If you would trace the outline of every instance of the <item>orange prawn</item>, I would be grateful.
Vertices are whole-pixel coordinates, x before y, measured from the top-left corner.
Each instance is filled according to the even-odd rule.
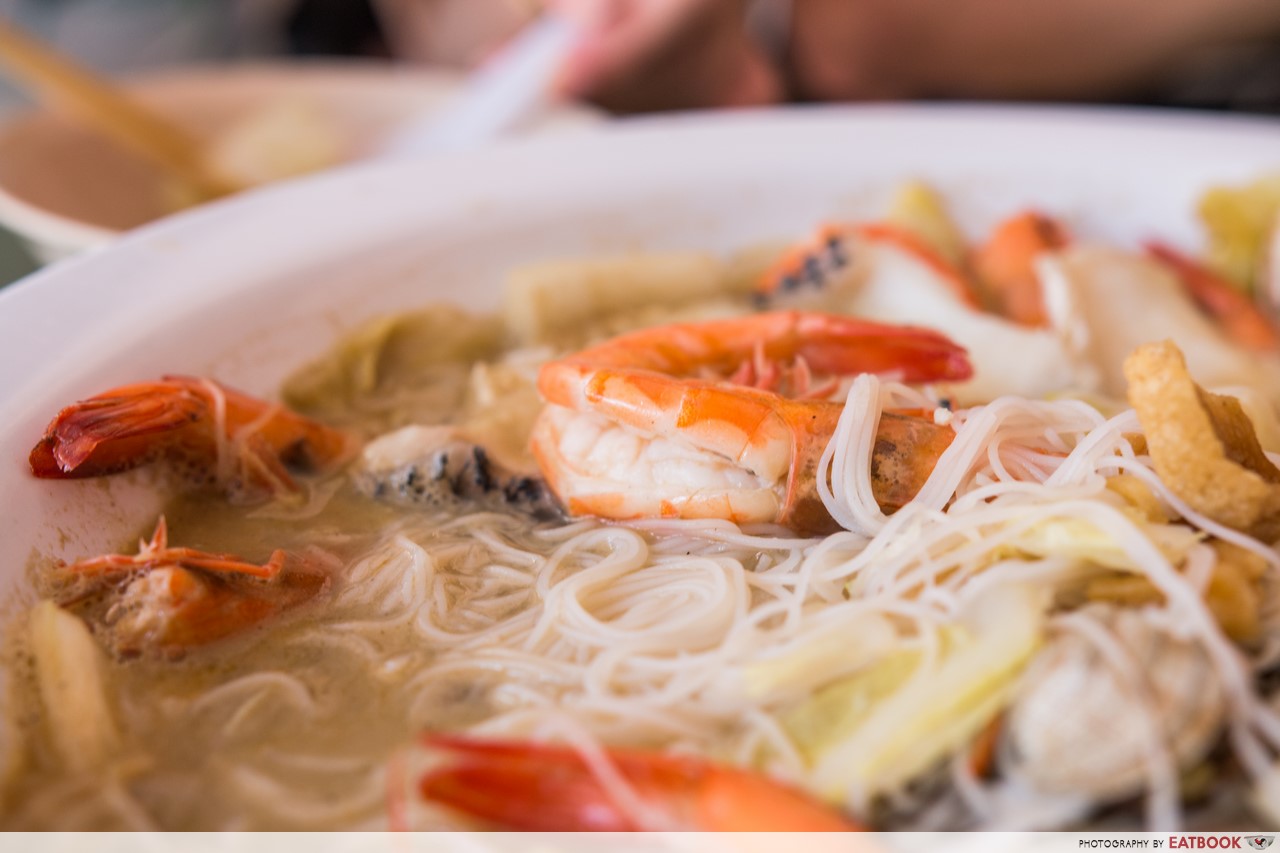
[[[108,602],[106,628],[117,651],[127,654],[153,649],[175,652],[228,637],[316,597],[329,584],[327,575],[277,549],[263,565],[247,562],[233,555],[202,552],[191,548],[169,546],[166,520],[162,516],[150,541],[140,542],[137,555],[108,554],[61,566],[57,573],[77,591],[77,600],[104,594]]]
[[[31,470],[36,477],[60,479],[101,476],[135,468],[160,458],[185,466],[184,470],[198,480],[213,481],[232,494],[273,495],[297,489],[290,469],[317,472],[332,469],[350,456],[356,444],[350,435],[295,414],[282,406],[253,398],[207,379],[166,375],[163,379],[119,387],[64,408],[52,421],[28,458]]]
[[[830,398],[842,378],[866,372],[890,375],[908,382],[961,381],[973,372],[962,348],[934,331],[794,310],[700,323],[667,325],[632,333],[543,366],[538,387],[547,403],[534,426],[531,448],[551,488],[569,512],[618,519],[649,517],[722,518],[738,522],[776,522],[804,532],[828,532],[836,528],[817,490],[818,462],[844,407]],[[912,499],[955,434],[952,429],[914,415],[887,413],[881,420],[872,462],[872,489],[883,508],[897,508]]]
[[[416,783],[420,796],[491,825],[518,831],[611,831],[664,830],[812,832],[855,832],[861,828],[802,792],[759,774],[690,757],[617,749],[605,752],[611,768],[637,799],[642,815],[621,805],[581,755],[572,748],[517,741],[488,741],[449,734],[426,737],[426,746],[448,754],[449,760],[441,767],[429,771]]]
[[[1274,352],[1280,349],[1280,331],[1252,300],[1215,272],[1169,246],[1154,241],[1146,244],[1146,252],[1175,274],[1191,298],[1203,312],[1214,318],[1228,335],[1245,347],[1261,352]]]
[[[1045,305],[1042,290],[1035,268],[1035,261],[1042,254],[1063,249],[1070,244],[1070,234],[1057,220],[1035,211],[1024,211],[1005,220],[997,226],[986,242],[973,253],[972,262],[976,275],[985,288],[987,300],[994,312],[1024,326],[1046,327],[1051,324]]]

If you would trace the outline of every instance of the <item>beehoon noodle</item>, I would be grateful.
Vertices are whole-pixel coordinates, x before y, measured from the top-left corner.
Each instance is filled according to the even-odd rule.
[[[572,746],[612,804],[636,826],[671,829],[669,818],[614,766],[606,749],[624,747],[702,756],[783,779],[881,828],[1033,829],[1080,825],[1106,803],[1132,804],[1146,827],[1168,829],[1186,824],[1185,764],[1211,762],[1239,790],[1272,774],[1280,742],[1280,716],[1258,678],[1280,659],[1273,580],[1280,558],[1272,544],[1194,510],[1155,470],[1136,412],[1067,398],[1048,400],[1010,394],[978,405],[955,405],[950,390],[862,374],[843,385],[844,407],[817,466],[817,493],[840,532],[810,538],[773,524],[739,525],[723,519],[548,519],[473,499],[401,504],[374,501],[349,471],[307,481],[304,493],[248,509],[205,497],[178,498],[167,510],[169,527],[185,541],[227,552],[284,548],[327,574],[332,587],[298,614],[180,656],[101,656],[99,686],[113,710],[118,742],[89,774],[61,764],[54,722],[41,709],[28,639],[13,640],[13,679],[31,689],[7,704],[31,736],[21,787],[0,783],[0,827],[69,829],[446,828],[471,824],[417,797],[414,776],[435,759],[417,743],[422,732],[458,731],[507,740],[552,740]],[[1069,642],[1117,684],[1141,782],[1124,795],[1054,788],[1007,732],[1035,677],[1052,678],[1039,655]],[[1140,614],[1142,628],[1206,667],[1205,702],[1221,697],[1225,750],[1183,746],[1133,646],[1116,626],[1116,609]],[[406,401],[457,401],[457,411],[502,407],[486,369],[526,384],[547,343],[490,358],[485,369],[442,368],[420,386],[398,381],[360,394],[349,406],[350,423],[399,424]],[[913,499],[894,512],[881,508],[873,484],[878,431],[885,410],[916,412],[955,433]],[[1228,635],[1210,601],[1224,552],[1230,546],[1264,566],[1263,636],[1249,649]],[[225,399],[215,385],[218,480],[236,477],[234,442],[222,438]],[[1090,584],[1118,579],[1142,583],[1140,605],[1116,604]],[[992,725],[999,736],[990,763],[975,762],[973,742]],[[1118,485],[1140,484],[1153,508],[1145,513]]]
[[[382,768],[390,751],[421,729],[463,721],[482,734],[520,737],[565,734],[587,741],[666,746],[765,767],[782,777],[804,782],[805,764],[769,709],[745,696],[734,675],[779,649],[871,612],[889,615],[915,629],[901,645],[929,650],[939,628],[954,617],[960,597],[980,585],[1035,578],[1022,563],[1001,563],[992,556],[1026,531],[1054,518],[1083,521],[1104,532],[1170,602],[1158,618],[1205,645],[1230,699],[1232,746],[1251,773],[1266,772],[1269,750],[1280,744],[1280,719],[1255,693],[1247,663],[1216,626],[1189,574],[1180,572],[1106,494],[1106,477],[1122,471],[1140,476],[1170,505],[1179,505],[1124,437],[1137,426],[1131,412],[1107,419],[1084,403],[1004,399],[950,416],[958,434],[915,502],[886,518],[869,495],[870,438],[884,401],[920,403],[919,393],[860,377],[822,463],[833,471],[823,502],[849,531],[817,540],[743,530],[728,522],[646,521],[610,526],[590,520],[544,526],[494,512],[401,519],[372,540],[324,611],[306,625],[277,630],[274,653],[255,652],[230,668],[234,676],[187,699],[173,682],[208,679],[198,668],[146,690],[123,708],[122,718],[165,738],[221,746],[184,769],[166,767],[164,776],[220,779],[207,812],[178,818],[230,829],[243,820],[303,828],[380,823],[384,810]],[[159,822],[122,786],[88,795],[81,780],[68,780],[23,803],[14,824],[73,826],[107,822],[138,828]],[[1162,827],[1177,823],[1176,777],[1153,734],[1147,820]],[[372,705],[391,726],[358,750],[297,735],[350,730]],[[1276,563],[1273,549],[1177,507],[1185,518]],[[1085,615],[1059,617],[1054,630],[1086,631],[1102,646],[1109,636]],[[266,754],[237,755],[246,738],[274,744]],[[1035,567],[1035,574],[1073,571],[1051,563]],[[854,790],[849,802],[865,807],[865,794]],[[270,668],[263,657],[279,657],[281,669]],[[1005,827],[1008,816],[982,816]],[[122,763],[149,761],[141,752]],[[1125,667],[1122,651],[1107,655]]]

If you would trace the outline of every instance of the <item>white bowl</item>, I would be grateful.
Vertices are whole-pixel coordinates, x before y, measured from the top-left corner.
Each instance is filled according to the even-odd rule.
[[[37,111],[21,114],[0,127],[0,222],[22,237],[37,258],[46,262],[109,242],[122,232],[174,212],[161,174],[139,157],[55,112]],[[342,62],[323,61],[184,68],[146,75],[127,81],[125,87],[139,99],[207,140],[256,112],[286,100],[306,103],[332,125],[353,157],[364,156],[406,119],[444,103],[457,89],[462,78],[457,74],[364,61]],[[564,107],[550,112],[528,129],[535,131],[578,126],[597,120],[600,114],[583,107]]]
[[[705,248],[715,251],[803,233],[821,218],[874,213],[898,180],[913,175],[937,182],[964,222],[976,229],[1020,205],[1033,204],[1064,215],[1078,234],[1128,241],[1154,234],[1185,243],[1195,240],[1192,201],[1210,181],[1242,180],[1278,163],[1280,127],[1273,123],[1087,111],[1025,111],[1006,109],[871,108],[736,115],[697,120],[645,122],[600,133],[541,138],[439,160],[364,165],[227,199],[139,230],[103,250],[58,264],[0,293],[0,588],[18,586],[32,553],[72,559],[115,547],[153,523],[162,498],[127,476],[92,481],[40,482],[28,474],[27,454],[60,406],[119,384],[174,372],[211,375],[253,393],[272,395],[287,372],[326,348],[340,331],[376,314],[445,299],[476,308],[495,308],[503,271],[518,263],[558,256],[635,249]]]

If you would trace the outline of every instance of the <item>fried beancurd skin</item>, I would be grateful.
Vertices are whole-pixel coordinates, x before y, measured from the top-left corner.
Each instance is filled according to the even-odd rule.
[[[1194,510],[1225,526],[1267,538],[1280,531],[1280,471],[1270,462],[1259,443],[1251,422],[1235,398],[1212,394],[1199,387],[1191,378],[1181,351],[1170,341],[1142,345],[1125,361],[1124,370],[1128,385],[1128,397],[1144,430],[1154,468],[1165,483]]]

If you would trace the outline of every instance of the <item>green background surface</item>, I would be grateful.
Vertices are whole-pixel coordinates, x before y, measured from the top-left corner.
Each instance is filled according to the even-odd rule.
[[[6,285],[36,269],[37,264],[17,238],[7,230],[0,228],[0,286]]]

